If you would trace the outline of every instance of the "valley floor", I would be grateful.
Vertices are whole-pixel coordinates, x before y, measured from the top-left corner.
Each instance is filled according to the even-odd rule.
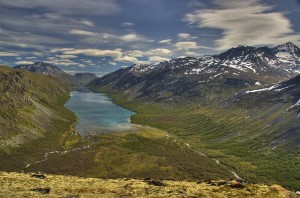
[[[92,136],[86,138],[84,147],[73,147],[68,150],[58,151],[53,151],[47,154],[47,157],[42,156],[38,162],[31,162],[23,170],[27,172],[35,172],[39,171],[47,173],[58,174],[67,174],[86,177],[113,178],[148,178],[197,181],[203,179],[209,180],[214,179],[236,179],[233,173],[224,166],[209,158],[197,151],[192,149],[186,144],[162,130],[149,127],[139,126],[135,126],[136,130],[132,132],[117,133]]]

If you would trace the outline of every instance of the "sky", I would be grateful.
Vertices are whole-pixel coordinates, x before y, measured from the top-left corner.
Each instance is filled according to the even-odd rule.
[[[42,61],[54,64],[71,74],[78,72],[93,72],[100,76],[112,71],[135,64],[153,64],[179,57],[188,56],[200,56],[220,53],[228,49],[239,45],[260,46],[274,46],[290,41],[300,47],[300,0],[50,0],[0,0],[0,64],[15,66],[21,64],[31,64],[38,61]]]

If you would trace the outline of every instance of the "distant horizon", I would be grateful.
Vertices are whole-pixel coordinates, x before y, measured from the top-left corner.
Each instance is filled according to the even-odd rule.
[[[0,64],[12,65],[29,64],[39,61],[47,62],[58,66],[68,72],[78,71],[95,72],[103,74],[134,64],[151,64],[182,56],[199,56],[217,54],[239,45],[252,46],[275,46],[290,41],[299,47],[300,43],[300,26],[298,22],[300,15],[300,2],[296,0],[281,1],[277,0],[247,0],[243,1],[237,0],[215,0],[211,1],[197,0],[182,1],[178,0],[155,0],[151,1],[139,0],[84,0],[75,0],[71,3],[64,1],[55,0],[47,2],[43,1],[29,0],[25,2],[21,0],[10,1],[0,0],[0,9],[2,17],[0,19]]]
[[[29,64],[19,64],[22,65],[29,65],[41,62],[44,63],[52,64],[52,65],[56,66],[66,73],[71,75],[75,75],[77,73],[92,73],[96,75],[97,77],[101,77],[109,73],[113,72],[114,71],[106,72],[98,72],[82,70],[66,70],[62,68],[61,67],[61,66],[50,63],[52,62],[44,61],[39,61]],[[256,48],[265,47],[267,47],[272,48],[277,47],[281,45],[285,45],[291,43],[296,46],[299,47],[293,43],[294,42],[288,41],[284,43],[276,46],[271,47],[269,46],[264,45],[255,47]],[[255,46],[251,46],[239,45],[238,46],[230,48],[230,49],[225,50],[222,52],[220,53],[223,53],[231,49],[241,47],[253,47]],[[179,59],[177,58],[194,57],[192,56],[183,56],[181,57],[172,58],[169,60]],[[134,64],[127,66],[122,66],[121,68],[117,68],[119,69],[133,66]],[[212,56],[217,54],[212,54],[210,55],[201,55],[204,56]],[[13,67],[19,65],[13,65],[15,66],[9,65],[7,65]],[[197,57],[197,58],[202,56],[194,56]],[[160,62],[165,62],[163,61],[162,61]],[[158,63],[160,63],[159,61]]]

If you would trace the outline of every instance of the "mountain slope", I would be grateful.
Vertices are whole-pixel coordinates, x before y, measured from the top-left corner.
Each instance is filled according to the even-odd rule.
[[[96,78],[98,77],[95,74],[86,72],[84,73],[76,73],[74,76],[76,80],[77,78],[77,82],[78,80],[80,84],[84,84],[84,85],[89,83]]]
[[[133,99],[143,99],[151,102],[160,101],[176,102],[184,100],[205,104],[214,101],[222,100],[239,90],[251,87],[257,85],[264,85],[276,82],[294,76],[300,71],[299,54],[300,49],[291,43],[286,44],[271,48],[263,47],[259,48],[240,46],[231,49],[219,55],[196,58],[192,57],[180,58],[151,65],[134,65],[130,67],[116,71],[92,82],[90,87],[104,87],[125,92],[127,96]],[[284,58],[282,53],[286,53],[289,58]]]
[[[229,108],[242,108],[248,111],[247,115],[251,126],[252,123],[264,120],[266,121],[262,127],[258,130],[269,134],[268,138],[269,140],[268,147],[272,149],[279,149],[283,147],[286,150],[294,150],[290,152],[300,151],[300,137],[299,133],[300,129],[300,122],[298,118],[299,112],[299,107],[298,102],[300,98],[300,76],[297,76],[289,80],[279,83],[246,91],[242,91],[234,96],[228,102]]]
[[[60,81],[52,77],[39,74],[35,74],[25,71],[4,66],[0,66],[0,94],[1,92],[0,101],[1,105],[0,114],[0,123],[1,151],[7,151],[14,147],[17,147],[36,138],[44,137],[55,128],[52,124],[56,120],[60,122],[69,122],[65,114],[62,114],[60,108],[64,109],[63,104],[69,97],[69,88]]]

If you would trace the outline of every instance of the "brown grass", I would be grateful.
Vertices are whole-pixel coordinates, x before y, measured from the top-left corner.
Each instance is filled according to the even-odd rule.
[[[230,182],[223,185],[217,186],[204,182],[199,183],[182,181],[160,181],[165,185],[161,186],[150,185],[149,182],[143,180],[127,179],[107,179],[81,178],[72,176],[50,175],[46,175],[45,179],[34,178],[29,174],[27,174],[0,172],[0,197],[6,198],[11,197],[84,197],[90,198],[97,197],[214,197],[218,198],[225,197],[270,197],[274,198],[278,197],[294,197],[294,194],[278,186],[271,186],[252,184],[245,184],[245,187],[239,189],[230,187]],[[43,193],[30,190],[38,188],[50,188],[50,192],[48,194],[44,194]]]

